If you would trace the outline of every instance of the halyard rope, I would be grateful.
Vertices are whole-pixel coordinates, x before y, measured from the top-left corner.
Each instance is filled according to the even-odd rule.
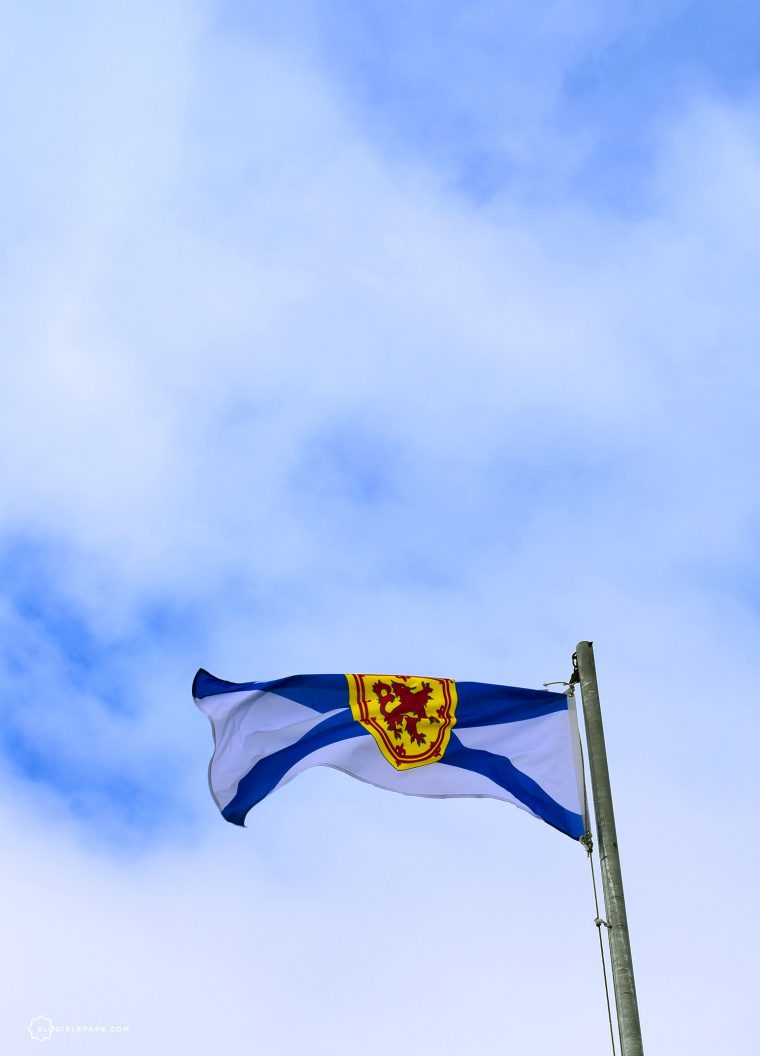
[[[600,917],[596,879],[593,858],[593,841],[591,835],[588,831],[580,841],[586,849],[591,872],[595,909],[595,917],[594,922],[596,926],[598,935],[606,1002],[611,1044],[613,1056],[616,1056],[616,1051],[614,1031],[605,954],[601,930],[602,926],[608,929],[612,926],[605,920]]]
[[[605,986],[605,1000],[607,1004],[607,1019],[610,1031],[610,1043],[612,1047],[612,1056],[615,1056],[614,1029],[612,1022],[612,1005],[609,994],[609,983],[607,979],[607,964],[602,937],[602,928],[606,927],[608,931],[612,925],[607,921],[602,919],[598,910],[598,894],[596,890],[596,873],[593,862],[593,838],[588,830],[581,838],[581,842],[585,847],[591,869],[591,884],[594,894],[594,922],[600,945],[600,956],[602,960],[602,976]],[[588,790],[586,786],[586,760],[584,756],[583,741],[578,736],[578,746],[581,751],[581,772],[583,776],[584,798],[584,815],[588,826]],[[573,655],[573,673],[569,682],[545,682],[544,685],[566,685],[568,697],[575,697],[575,684],[578,680],[577,669],[577,663]]]
[[[603,925],[608,931],[611,927],[608,921],[600,918],[597,886],[593,856],[593,840],[589,830],[579,840],[586,850],[591,872],[595,911],[594,923],[597,929],[599,944],[612,1054],[616,1056],[615,1033],[614,1029],[605,953],[601,929]],[[567,687],[565,692],[569,698],[574,698],[574,687],[579,681],[577,662],[574,654],[573,659],[573,673],[569,682],[562,681],[548,682],[543,683],[544,687],[555,685],[563,685]],[[586,781],[585,760],[582,741],[579,736],[579,744],[583,785],[584,805],[584,816],[588,826],[588,794]]]

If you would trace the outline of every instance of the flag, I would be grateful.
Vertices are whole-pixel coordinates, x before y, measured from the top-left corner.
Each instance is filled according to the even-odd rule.
[[[241,826],[253,805],[309,767],[327,765],[384,789],[428,797],[491,797],[515,804],[576,840],[586,831],[580,745],[573,699],[566,694],[441,678],[392,675],[342,674],[297,675],[270,681],[239,683],[225,682],[200,669],[193,682],[194,701],[211,722],[215,748],[209,767],[210,790],[225,820]]]

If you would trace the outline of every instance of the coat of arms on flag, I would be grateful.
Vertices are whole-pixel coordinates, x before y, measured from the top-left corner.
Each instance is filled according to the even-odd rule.
[[[351,711],[355,720],[371,733],[386,760],[400,771],[440,760],[449,742],[451,729],[456,720],[456,683],[450,679],[394,675],[348,674],[347,678]]]

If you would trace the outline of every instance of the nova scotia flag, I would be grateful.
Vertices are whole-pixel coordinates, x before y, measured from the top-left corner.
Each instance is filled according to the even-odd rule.
[[[586,831],[580,745],[573,699],[565,694],[432,677],[348,674],[291,676],[268,682],[229,683],[200,670],[193,683],[194,700],[211,722],[215,747],[209,770],[210,790],[225,819],[242,826],[249,809],[310,766],[327,765],[381,788],[428,797],[491,797],[515,804],[576,840]]]

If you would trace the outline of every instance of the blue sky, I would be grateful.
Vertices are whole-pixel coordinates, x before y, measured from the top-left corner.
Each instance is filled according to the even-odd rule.
[[[567,677],[576,641],[596,641],[645,1033],[652,1050],[749,1053],[756,852],[746,835],[754,820],[754,662],[758,637],[758,242],[760,214],[759,13],[751,4],[565,4],[293,2],[268,11],[237,3],[31,4],[8,9],[0,63],[5,146],[0,284],[4,387],[0,418],[1,828],[12,855],[4,928],[18,969],[2,999],[3,1052],[28,1051],[27,1020],[41,1013],[60,1023],[128,1022],[129,1037],[91,1039],[103,1048],[302,1052],[423,1052],[495,1047],[542,1053],[606,1044],[586,863],[568,840],[497,802],[424,803],[382,793],[328,771],[310,771],[258,808],[244,833],[220,822],[205,786],[211,735],[189,696],[196,667],[239,681],[304,671],[401,670],[530,686]],[[387,916],[410,892],[425,905],[425,938],[404,954]],[[376,1005],[391,979],[436,983],[422,1010]]]

